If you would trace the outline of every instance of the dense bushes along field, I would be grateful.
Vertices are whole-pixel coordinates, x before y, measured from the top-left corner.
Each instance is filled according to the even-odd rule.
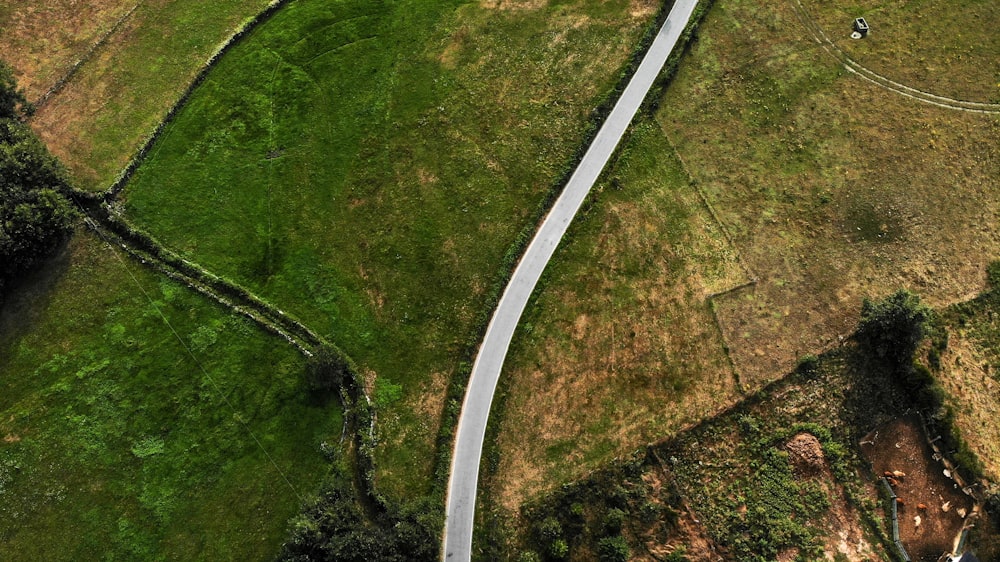
[[[17,88],[12,71],[0,60],[0,304],[3,300],[6,285],[36,266],[51,254],[71,233],[73,212],[68,202],[60,193],[67,185],[64,170],[21,119],[31,113],[32,107]]]

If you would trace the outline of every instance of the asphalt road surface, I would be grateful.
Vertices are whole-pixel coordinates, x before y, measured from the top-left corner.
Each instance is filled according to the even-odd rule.
[[[471,374],[457,428],[457,436],[452,460],[447,499],[447,515],[444,538],[444,559],[448,562],[465,562],[471,559],[475,504],[483,441],[492,400],[504,360],[516,326],[541,274],[582,203],[611,156],[689,21],[697,0],[676,0],[666,20],[640,65],[525,252],[502,296],[489,325]]]

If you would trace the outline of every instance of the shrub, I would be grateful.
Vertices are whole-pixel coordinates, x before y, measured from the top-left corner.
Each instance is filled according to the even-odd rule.
[[[569,550],[568,545],[562,538],[560,538],[553,541],[550,545],[548,550],[550,558],[557,560],[562,560],[566,558]]]
[[[554,517],[551,516],[544,519],[539,525],[537,530],[539,538],[542,542],[550,542],[562,537],[562,528],[560,522]]]
[[[796,369],[796,371],[807,377],[812,378],[818,374],[819,362],[819,358],[816,356],[811,354],[803,357],[799,360]]]
[[[306,363],[305,379],[306,385],[309,391],[313,396],[321,398],[326,397],[340,389],[349,376],[347,363],[336,349],[328,345],[319,346]]]
[[[686,555],[686,548],[682,546],[679,546],[669,554],[664,560],[666,562],[689,562],[689,559]]]
[[[600,540],[598,544],[598,553],[599,559],[603,562],[626,562],[629,558],[629,550],[628,545],[623,536],[620,535],[612,537],[608,537]]]
[[[620,533],[624,525],[626,519],[626,515],[624,511],[617,508],[612,508],[605,514],[604,521],[604,529],[605,533],[612,535]]]

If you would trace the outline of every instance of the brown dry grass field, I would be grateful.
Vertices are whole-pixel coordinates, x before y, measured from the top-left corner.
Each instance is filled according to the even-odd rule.
[[[855,328],[863,296],[881,296],[901,287],[912,288],[936,308],[967,299],[983,290],[986,264],[1000,252],[996,190],[1000,169],[1000,117],[934,107],[879,88],[848,73],[809,37],[790,2],[762,3],[745,0],[717,0],[699,30],[699,37],[667,90],[655,119],[659,132],[637,131],[609,177],[627,196],[605,187],[552,264],[545,286],[518,338],[506,374],[510,384],[498,444],[499,467],[490,490],[499,504],[513,509],[527,498],[657,437],[668,435],[790,371],[799,357],[834,347]],[[962,21],[962,41],[993,53],[968,64],[969,90],[959,75],[945,94],[972,100],[986,95],[978,85],[1000,58],[990,42],[994,27],[978,3],[954,5],[953,21]],[[909,56],[896,59],[898,74],[871,61],[871,67],[902,80],[910,77]],[[760,280],[751,287],[708,300],[706,293],[734,286],[752,276]],[[728,255],[718,277],[695,274]],[[809,6],[818,20],[828,16],[835,4]],[[885,18],[906,6],[882,3],[879,12]],[[698,196],[699,191],[721,222],[716,222]],[[919,45],[914,31],[905,44]],[[653,162],[638,171],[634,161]],[[918,84],[935,90],[936,82]]]
[[[596,205],[571,230],[565,264],[549,274],[547,286],[533,306],[509,359],[510,390],[500,437],[502,467],[499,476],[503,506],[513,510],[523,498],[549,483],[571,478],[621,452],[688,424],[732,401],[739,395],[707,297],[747,280],[721,232],[690,186],[680,162],[670,157],[669,146],[656,123],[646,122],[637,128],[616,169],[620,190],[605,185]],[[655,147],[655,153],[666,158],[650,158],[647,147]],[[684,409],[667,406],[683,401]]]
[[[60,92],[41,107],[30,123],[52,152],[67,166],[78,186],[85,189],[104,189],[110,184],[215,49],[244,20],[260,11],[268,3],[263,0],[229,0],[207,3],[196,0],[151,0],[139,3],[138,7],[92,55]],[[64,0],[43,3],[22,0],[0,9],[0,55],[14,68],[20,84],[26,88],[29,99],[34,100],[54,84],[110,30],[120,18],[137,5],[136,1],[102,1],[85,3]]]
[[[939,380],[951,398],[951,403],[960,405],[956,408],[956,424],[984,467],[984,475],[993,482],[1000,482],[1000,426],[996,422],[997,412],[1000,412],[1000,383],[996,378],[996,366],[1000,357],[996,348],[979,343],[968,331],[957,326],[950,329],[948,348],[942,355],[942,362],[945,367],[939,375]]]
[[[754,289],[718,301],[719,318],[739,374],[750,386],[759,386],[789,368],[799,356],[825,348],[853,329],[862,296],[884,294],[899,287],[911,287],[935,307],[966,299],[982,290],[985,266],[998,253],[997,206],[994,194],[1000,172],[1000,118],[934,107],[883,90],[840,71],[830,56],[788,32],[798,21],[786,3],[776,4],[763,11],[722,3],[715,12],[729,29],[726,33],[702,32],[704,38],[664,99],[661,123],[705,191],[750,269],[761,279]],[[991,34],[983,22],[979,35]]]
[[[37,100],[65,74],[135,4],[135,0],[101,0],[82,3],[75,0],[56,0],[43,3],[29,0],[14,0],[0,9],[0,57],[15,68],[19,84],[25,91],[29,100]]]
[[[938,95],[969,101],[1000,103],[1000,35],[994,31],[1000,19],[1000,4],[992,0],[953,0],[946,2],[867,0],[799,0],[832,41],[858,63],[897,82]],[[872,30],[865,40],[850,39],[851,23],[858,16],[864,17]]]

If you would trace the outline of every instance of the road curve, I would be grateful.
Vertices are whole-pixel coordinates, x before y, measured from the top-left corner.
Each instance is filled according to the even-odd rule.
[[[664,64],[677,43],[694,10],[697,0],[676,0],[666,20],[627,86],[521,258],[500,300],[488,327],[472,370],[458,424],[447,495],[447,516],[444,535],[443,556],[447,562],[465,562],[471,559],[476,494],[482,449],[489,412],[499,375],[516,326],[542,272],[578,210],[618,144]]]

